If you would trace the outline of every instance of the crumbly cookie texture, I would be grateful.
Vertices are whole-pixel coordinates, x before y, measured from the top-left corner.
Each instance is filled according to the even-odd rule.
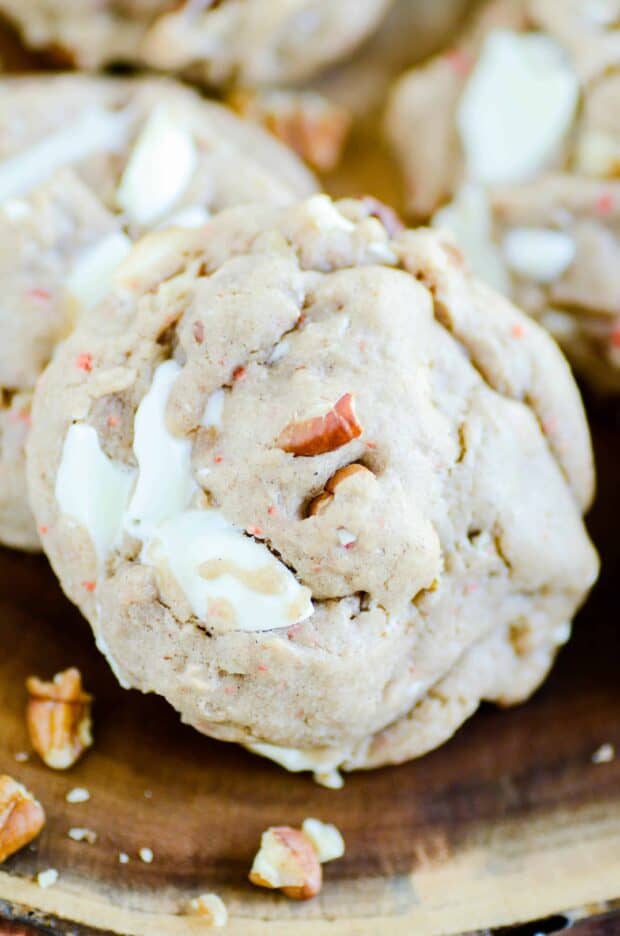
[[[620,165],[620,2],[616,0],[497,0],[486,5],[456,46],[403,76],[394,89],[387,115],[387,130],[405,172],[410,211],[419,218],[434,217],[433,224],[452,230],[467,253],[475,272],[509,295],[553,334],[578,370],[600,391],[620,393],[620,183],[617,176]]]
[[[0,0],[0,9],[21,31],[26,41],[34,47],[52,50],[57,56],[83,68],[93,69],[108,63],[125,62],[145,64],[165,71],[186,73],[201,81],[216,85],[238,81],[250,85],[300,80],[351,52],[380,22],[393,0],[210,0],[80,0],[79,4],[56,0]]]
[[[295,156],[266,133],[175,83],[166,81],[116,81],[75,76],[3,80],[0,84],[0,271],[3,286],[0,325],[0,543],[35,550],[40,542],[28,505],[25,485],[24,446],[29,427],[32,389],[58,341],[71,329],[76,310],[95,303],[106,290],[107,277],[129,252],[133,240],[147,230],[167,224],[193,226],[208,222],[209,212],[247,201],[268,201],[282,204],[309,194],[316,188],[312,177]]]
[[[37,386],[28,455],[30,492],[38,522],[47,528],[44,546],[65,591],[91,623],[98,643],[124,685],[163,694],[189,723],[208,735],[246,745],[294,770],[314,770],[319,776],[413,758],[446,740],[483,699],[510,705],[527,697],[545,676],[598,569],[581,517],[594,492],[590,441],[578,392],[558,347],[535,323],[470,275],[452,241],[429,229],[388,234],[371,200],[333,202],[321,194],[292,207],[242,206],[214,216],[208,229],[159,232],[140,241],[114,277],[115,287],[60,347]]]

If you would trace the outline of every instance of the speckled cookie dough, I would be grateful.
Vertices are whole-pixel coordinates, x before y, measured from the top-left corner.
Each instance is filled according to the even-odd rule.
[[[27,503],[24,472],[24,446],[30,420],[30,397],[34,383],[51,356],[54,344],[69,331],[77,309],[95,303],[106,287],[106,277],[127,254],[135,237],[161,224],[200,225],[208,221],[209,211],[243,202],[261,200],[282,204],[313,192],[314,180],[294,155],[261,130],[242,121],[218,105],[203,101],[196,94],[169,81],[109,81],[76,76],[7,79],[0,83],[0,276],[3,296],[0,306],[0,543],[35,550],[40,543]]]
[[[498,0],[487,5],[457,46],[406,74],[394,88],[387,116],[387,131],[401,160],[406,179],[409,208],[415,217],[434,217],[434,224],[451,230],[457,236],[476,272],[511,297],[555,336],[579,371],[600,391],[620,393],[620,106],[620,0]]]
[[[439,745],[486,699],[509,705],[527,697],[545,676],[598,569],[581,517],[594,491],[590,441],[578,392],[560,351],[544,331],[489,288],[472,278],[453,242],[428,229],[387,234],[372,200],[332,202],[323,194],[289,208],[242,206],[215,216],[207,230],[161,232],[141,240],[115,274],[113,290],[59,349],[37,388],[28,461],[32,500],[47,553],[66,592],[91,622],[98,644],[123,684],[164,695],[187,722],[206,734],[242,744],[295,770],[313,770],[325,783],[338,784],[337,771],[402,761]]]
[[[301,80],[349,53],[378,26],[393,0],[217,0],[84,0],[68,3],[64,0],[0,0],[0,9],[21,31],[26,41],[33,47],[53,50],[55,54],[82,68],[93,69],[109,63],[127,62],[145,64],[165,71],[185,73],[198,80],[217,85],[238,82],[250,85]]]

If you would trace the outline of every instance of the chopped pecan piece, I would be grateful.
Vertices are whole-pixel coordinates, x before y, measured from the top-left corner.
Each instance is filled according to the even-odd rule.
[[[292,423],[285,427],[277,442],[278,447],[287,452],[297,456],[314,456],[333,451],[345,445],[362,434],[363,429],[356,416],[353,396],[348,393],[343,395],[326,415]]]
[[[26,687],[30,696],[26,713],[28,729],[33,747],[50,768],[62,770],[71,767],[92,744],[91,695],[83,691],[81,674],[77,669],[71,668],[56,675],[52,681],[46,682],[34,676],[27,678]]]
[[[0,863],[32,841],[39,834],[45,823],[45,814],[42,806],[27,789],[11,777],[7,775],[0,775]]]

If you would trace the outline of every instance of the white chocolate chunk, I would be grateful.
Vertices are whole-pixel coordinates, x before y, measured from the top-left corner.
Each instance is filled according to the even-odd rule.
[[[66,281],[66,287],[69,297],[74,299],[84,311],[95,306],[111,288],[114,273],[131,250],[132,242],[122,231],[114,231],[83,252],[75,264]]]
[[[48,179],[59,169],[77,163],[98,152],[108,151],[113,152],[120,150],[125,142],[128,129],[128,118],[126,114],[112,112],[93,106],[73,124],[43,139],[29,149],[16,155],[0,164],[0,203],[8,199],[23,196]]]
[[[157,569],[169,571],[183,590],[195,615],[215,630],[264,631],[288,627],[309,617],[313,611],[309,589],[300,585],[294,575],[266,547],[235,528],[216,510],[202,509],[179,512],[156,530],[142,550],[141,561]]]
[[[588,0],[588,2],[582,4],[583,9],[582,14],[586,20],[600,27],[608,27],[618,23],[620,16],[620,3],[616,0]]]
[[[136,143],[123,175],[117,194],[117,202],[133,222],[146,226],[156,222],[171,211],[190,183],[197,164],[197,151],[192,135],[188,129],[174,119],[167,108],[159,107],[151,114]]]
[[[550,283],[558,279],[568,268],[575,258],[576,248],[573,238],[565,232],[551,229],[535,228],[514,228],[505,235],[502,247],[504,256],[510,269],[521,276],[542,283]]]
[[[347,232],[351,232],[355,229],[355,225],[348,219],[343,216],[334,205],[328,195],[318,194],[307,200],[305,206],[305,210],[320,230],[324,231],[331,230],[341,230]]]
[[[167,219],[162,226],[166,227],[199,228],[207,224],[211,216],[206,208],[197,205],[185,209],[175,214]]]
[[[335,753],[333,749],[325,750],[319,748],[311,749],[301,749],[289,748],[263,742],[251,742],[244,745],[249,751],[272,760],[291,772],[313,771],[318,774],[324,774],[336,769],[348,757],[345,752]]]
[[[611,135],[595,131],[587,131],[582,134],[578,141],[576,149],[575,166],[577,171],[589,176],[608,178],[617,176],[620,170],[620,139]]]
[[[71,426],[65,438],[61,460],[56,479],[55,495],[61,513],[85,528],[94,544],[99,561],[103,562],[111,549],[120,542],[122,536],[123,516],[134,480],[135,470],[114,462],[102,451],[96,430],[90,425],[76,423]]]
[[[492,220],[488,197],[482,187],[467,183],[460,190],[454,200],[436,213],[432,221],[432,227],[449,231],[465,254],[469,265],[474,273],[501,292],[509,292],[510,280],[500,252],[492,239]]]
[[[225,399],[225,390],[219,389],[210,395],[207,400],[201,422],[202,426],[206,428],[220,428],[221,426]]]
[[[516,183],[526,180],[547,167],[559,152],[574,119],[579,96],[578,79],[561,46],[551,38],[538,34],[519,34],[498,29],[488,37],[477,65],[466,86],[459,109],[457,121],[464,149],[469,177],[484,184],[493,185]]]
[[[168,360],[158,366],[154,374],[151,387],[140,403],[135,416],[133,449],[138,463],[138,478],[125,521],[126,528],[130,534],[145,541],[164,522],[177,516],[186,509],[198,489],[191,472],[191,440],[174,436],[167,430],[165,417],[167,401],[172,387],[181,369],[179,364],[172,360]]]
[[[32,211],[31,205],[27,202],[21,199],[10,199],[2,204],[1,209],[8,219],[14,221],[20,220],[30,215]]]
[[[325,863],[342,857],[345,853],[345,844],[341,833],[335,825],[323,822],[315,818],[306,818],[302,824],[302,831],[311,842],[321,863]]]

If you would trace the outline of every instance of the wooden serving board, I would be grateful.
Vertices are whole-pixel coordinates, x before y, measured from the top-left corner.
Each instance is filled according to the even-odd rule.
[[[96,650],[88,628],[61,593],[44,559],[0,550],[0,769],[23,781],[43,801],[49,820],[38,841],[0,867],[0,918],[52,920],[40,932],[70,934],[112,933],[158,936],[204,932],[204,924],[182,913],[190,897],[213,889],[226,900],[232,917],[227,932],[247,936],[282,934],[353,936],[446,934],[540,918],[565,909],[620,897],[620,760],[594,766],[590,756],[604,742],[620,745],[620,652],[618,586],[620,579],[620,423],[611,411],[592,414],[600,475],[599,497],[591,518],[591,530],[604,559],[603,576],[578,620],[574,640],[563,650],[548,682],[528,704],[505,712],[486,706],[447,745],[419,761],[400,767],[350,775],[342,791],[329,791],[232,746],[211,741],[182,725],[164,700],[123,691]],[[389,77],[430,47],[464,7],[464,0],[402,0],[385,30],[358,60],[322,79],[319,87],[356,108],[358,117],[344,164],[325,183],[334,194],[372,193],[398,205],[399,176],[376,130],[378,110]],[[13,755],[30,750],[24,721],[25,679],[31,672],[44,676],[77,664],[95,698],[96,745],[90,754],[68,774],[49,771],[33,755],[23,764]],[[298,824],[308,815],[337,823],[347,842],[346,858],[327,866],[323,893],[311,903],[297,904],[251,887],[246,876],[263,829],[270,824]],[[10,38],[0,38],[0,56],[13,69],[29,63]],[[76,825],[97,831],[97,844],[74,843],[66,834]],[[50,866],[60,871],[57,886],[43,891],[33,877]],[[87,804],[69,805],[64,796],[74,786],[86,787],[92,796]],[[600,933],[620,932],[620,921],[604,919]],[[154,850],[153,864],[144,864],[137,856],[143,846]],[[0,932],[27,933],[25,927],[0,923]],[[119,852],[130,855],[130,864],[120,865]]]

